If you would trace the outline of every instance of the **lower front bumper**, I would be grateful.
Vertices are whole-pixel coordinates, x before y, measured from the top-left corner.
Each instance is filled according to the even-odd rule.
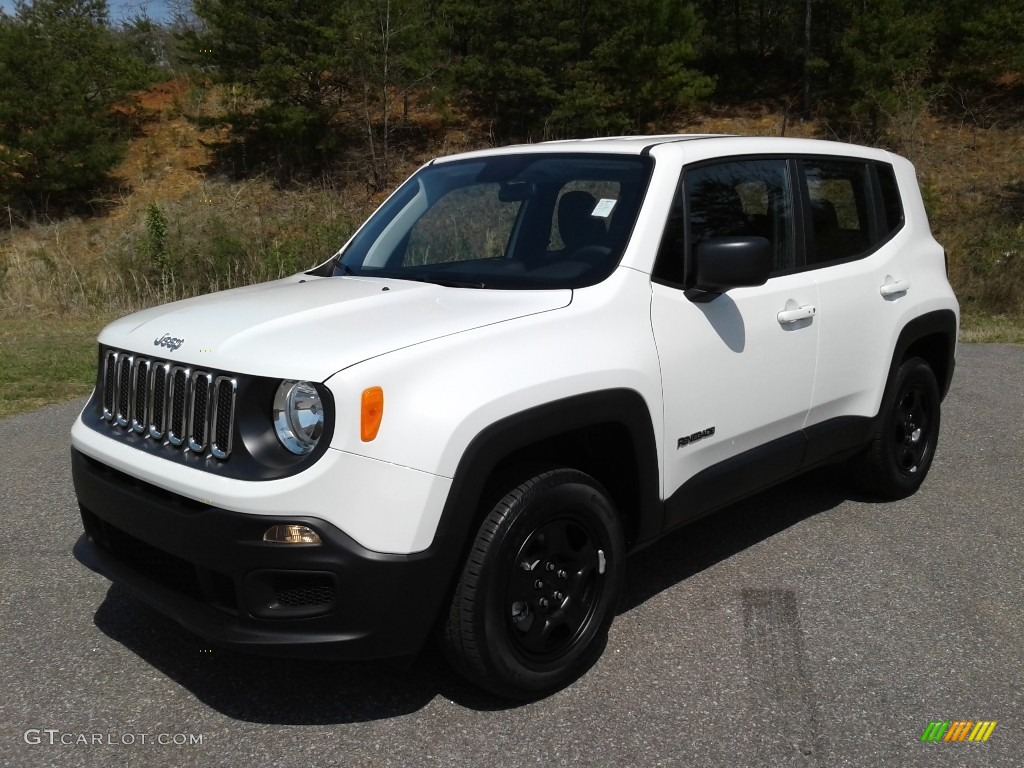
[[[317,518],[242,514],[186,499],[134,479],[72,449],[73,478],[86,532],[74,549],[79,561],[135,594],[191,631],[219,645],[252,652],[288,656],[363,659],[416,654],[427,638],[446,598],[454,567],[432,549],[409,555],[382,554],[365,549],[335,527]],[[303,524],[315,529],[324,543],[318,545],[286,545],[263,542],[263,533],[274,524]]]

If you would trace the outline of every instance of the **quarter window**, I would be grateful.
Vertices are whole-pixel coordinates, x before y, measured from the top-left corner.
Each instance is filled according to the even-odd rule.
[[[904,214],[899,190],[894,171],[891,165],[878,163],[875,167],[878,176],[885,216],[886,235],[892,234],[901,227],[904,221]]]

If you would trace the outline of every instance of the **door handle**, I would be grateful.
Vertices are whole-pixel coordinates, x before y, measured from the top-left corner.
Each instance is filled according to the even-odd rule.
[[[880,293],[883,297],[887,297],[906,292],[909,290],[910,284],[909,280],[899,280],[887,282],[880,287]]]
[[[804,305],[793,309],[782,310],[778,313],[777,317],[779,324],[790,324],[813,317],[817,311],[815,305]]]

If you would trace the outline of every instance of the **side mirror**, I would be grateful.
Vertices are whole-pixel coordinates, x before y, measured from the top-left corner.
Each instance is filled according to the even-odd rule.
[[[733,288],[762,285],[768,280],[772,262],[771,245],[767,239],[759,236],[713,238],[700,242],[696,248],[694,258],[695,285],[685,292],[688,298],[697,302],[706,302]]]

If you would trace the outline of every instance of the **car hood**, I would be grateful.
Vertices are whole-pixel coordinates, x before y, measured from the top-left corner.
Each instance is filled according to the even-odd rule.
[[[372,357],[448,335],[567,306],[572,300],[572,290],[519,291],[445,287],[433,284],[378,278],[344,277],[313,277],[301,275],[189,299],[148,309],[117,320],[106,327],[99,336],[100,343],[157,358],[252,375],[323,381],[338,371]]]

